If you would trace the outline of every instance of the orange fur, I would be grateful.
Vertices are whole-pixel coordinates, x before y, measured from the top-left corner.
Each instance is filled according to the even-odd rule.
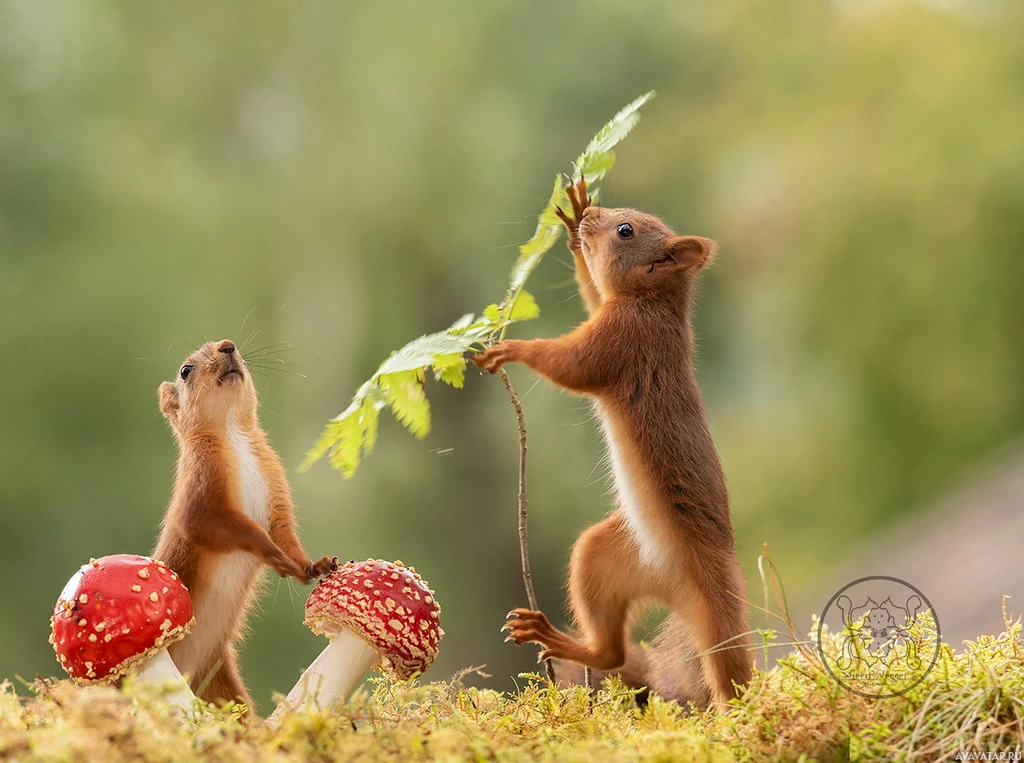
[[[179,452],[175,485],[153,556],[175,570],[190,590],[197,620],[189,635],[169,648],[172,659],[204,700],[211,701],[243,700],[251,709],[253,703],[238,671],[235,648],[256,595],[257,583],[264,564],[283,577],[290,576],[304,583],[331,570],[337,561],[326,556],[314,565],[298,540],[286,472],[258,422],[256,391],[246,365],[230,339],[206,344],[186,358],[181,368],[191,367],[185,379],[180,370],[176,382],[164,382],[159,389],[160,407],[177,437]]]
[[[608,442],[621,507],[582,534],[572,550],[568,587],[570,603],[581,637],[554,628],[542,612],[514,609],[507,626],[515,643],[537,642],[546,647],[540,656],[571,661],[606,671],[621,667],[627,656],[627,635],[631,616],[640,605],[653,600],[666,604],[671,612],[648,657],[645,684],[675,700],[714,701],[721,709],[752,676],[744,580],[735,554],[725,478],[710,433],[692,362],[694,347],[689,312],[696,275],[713,257],[714,243],[706,238],[676,235],[657,218],[634,210],[591,207],[583,181],[570,190],[573,215],[557,210],[569,229],[580,291],[591,317],[562,338],[504,341],[474,358],[480,367],[493,372],[506,363],[521,362],[558,385],[594,399]],[[699,654],[700,678],[694,686],[693,649]]]

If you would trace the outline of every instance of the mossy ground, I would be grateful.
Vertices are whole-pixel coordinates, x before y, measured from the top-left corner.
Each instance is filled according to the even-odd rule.
[[[766,672],[758,672],[747,693],[730,713],[697,712],[654,698],[644,710],[637,709],[632,693],[616,682],[608,682],[592,699],[583,688],[556,691],[538,677],[523,677],[521,690],[509,694],[466,686],[471,677],[461,676],[450,682],[394,684],[381,679],[372,695],[362,690],[336,712],[301,712],[286,716],[278,729],[240,719],[236,709],[224,708],[183,722],[162,700],[158,690],[141,686],[80,688],[67,681],[36,681],[32,697],[18,697],[9,681],[0,685],[0,759],[33,761],[194,760],[282,761],[419,760],[681,761],[786,760],[953,760],[959,751],[1008,752],[1024,749],[1024,649],[1019,622],[997,637],[983,637],[957,652],[943,644],[934,668],[922,682],[901,696],[881,701],[843,690],[824,669],[812,649],[799,648]]]

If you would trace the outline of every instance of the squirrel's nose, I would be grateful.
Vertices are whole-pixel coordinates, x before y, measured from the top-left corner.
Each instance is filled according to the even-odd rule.
[[[230,340],[222,340],[217,347],[217,351],[220,352],[225,353],[229,355],[233,354],[236,350],[234,343]]]

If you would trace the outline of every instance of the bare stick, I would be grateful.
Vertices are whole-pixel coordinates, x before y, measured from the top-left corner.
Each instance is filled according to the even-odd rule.
[[[519,399],[510,382],[508,375],[502,367],[498,372],[504,384],[516,413],[520,447],[519,473],[518,512],[518,526],[523,580],[530,609],[535,611],[539,609],[534,589],[530,567],[528,548],[526,463],[527,449],[527,438],[523,410]],[[554,685],[556,679],[551,659],[545,661],[545,670],[548,680]]]

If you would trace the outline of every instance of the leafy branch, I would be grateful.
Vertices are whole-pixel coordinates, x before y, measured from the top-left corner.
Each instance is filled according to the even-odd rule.
[[[309,452],[299,470],[306,470],[323,457],[347,478],[353,476],[364,456],[372,451],[376,441],[380,411],[388,406],[398,421],[416,437],[422,439],[429,433],[431,425],[430,405],[425,393],[427,374],[431,372],[436,380],[460,389],[464,383],[467,352],[480,350],[503,338],[509,324],[538,318],[540,310],[535,300],[524,288],[526,281],[561,235],[563,227],[555,212],[555,206],[566,208],[568,201],[561,175],[555,177],[551,197],[539,218],[533,236],[519,248],[519,256],[512,268],[507,292],[501,303],[489,305],[478,318],[468,313],[443,331],[419,337],[391,354],[357,391],[348,407],[329,422]],[[574,163],[570,182],[583,176],[591,187],[611,170],[615,162],[614,146],[628,135],[639,119],[639,110],[655,93],[649,92],[624,107],[597,133]]]

